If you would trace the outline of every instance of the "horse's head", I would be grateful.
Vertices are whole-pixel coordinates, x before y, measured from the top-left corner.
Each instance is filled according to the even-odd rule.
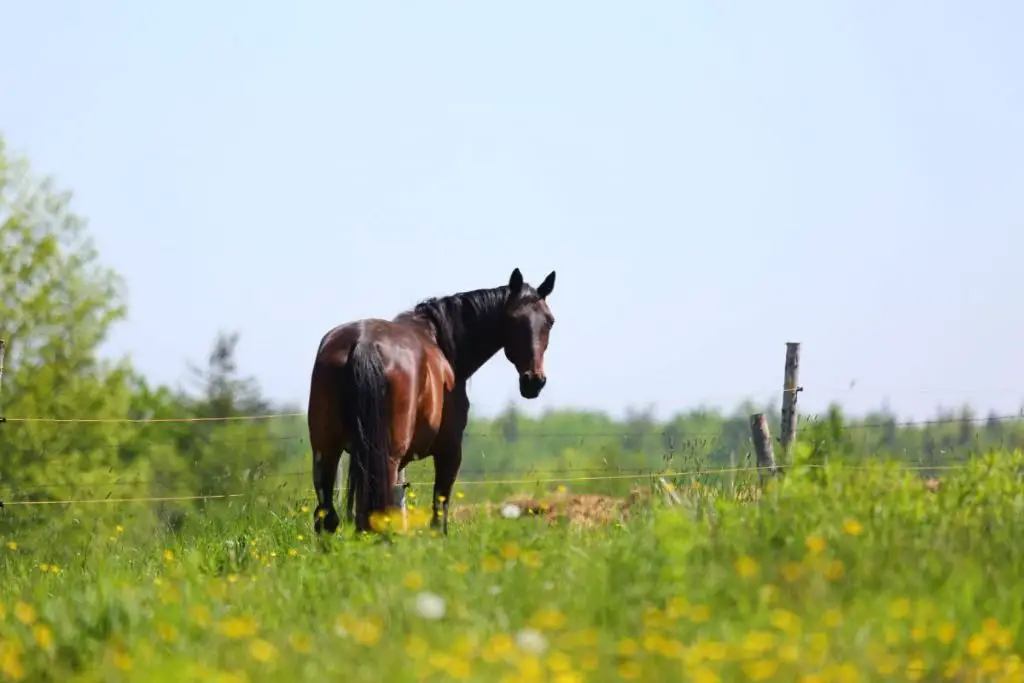
[[[548,345],[550,330],[554,323],[554,318],[546,300],[553,290],[555,283],[555,271],[551,272],[536,289],[524,282],[520,269],[516,268],[509,279],[509,296],[506,304],[503,333],[505,356],[515,367],[519,374],[519,387],[521,396],[527,399],[537,398],[547,382],[544,370],[544,355]]]

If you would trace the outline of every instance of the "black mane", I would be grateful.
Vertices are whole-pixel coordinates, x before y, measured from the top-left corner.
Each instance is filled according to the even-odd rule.
[[[412,309],[398,316],[408,318],[429,324],[433,331],[438,345],[459,377],[465,378],[472,373],[502,347],[499,324],[505,311],[509,295],[509,286],[503,285],[498,287],[473,290],[442,297],[429,298],[419,303]],[[537,295],[531,286],[525,284],[518,298],[527,298],[532,294]]]

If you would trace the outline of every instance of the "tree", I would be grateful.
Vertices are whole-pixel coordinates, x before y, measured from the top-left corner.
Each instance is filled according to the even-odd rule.
[[[127,362],[102,361],[97,354],[111,327],[125,316],[123,281],[116,272],[100,263],[96,249],[87,232],[85,221],[70,210],[71,192],[56,190],[51,179],[34,177],[27,161],[10,155],[0,135],[0,337],[7,339],[7,364],[3,388],[3,405],[6,416],[91,417],[123,417],[130,401]],[[116,462],[118,444],[125,434],[123,425],[68,426],[57,430],[53,425],[8,423],[0,431],[0,476],[26,483],[53,479],[56,473],[95,471]]]

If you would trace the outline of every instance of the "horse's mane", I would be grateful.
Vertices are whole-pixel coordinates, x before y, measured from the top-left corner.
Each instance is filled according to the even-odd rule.
[[[493,324],[500,320],[505,308],[509,294],[509,287],[504,285],[498,287],[473,290],[424,300],[399,316],[410,318],[429,323],[435,332],[437,343],[448,360],[454,365],[467,356],[474,356],[478,353],[493,354],[498,348],[486,348],[501,343],[489,336],[498,332]],[[531,286],[525,284],[519,298],[537,295]],[[475,345],[467,348],[467,344]]]

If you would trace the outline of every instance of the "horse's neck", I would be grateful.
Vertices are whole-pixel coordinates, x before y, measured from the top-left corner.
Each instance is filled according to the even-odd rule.
[[[501,341],[490,344],[476,346],[458,355],[455,369],[456,379],[463,382],[469,379],[499,351],[502,347]]]

